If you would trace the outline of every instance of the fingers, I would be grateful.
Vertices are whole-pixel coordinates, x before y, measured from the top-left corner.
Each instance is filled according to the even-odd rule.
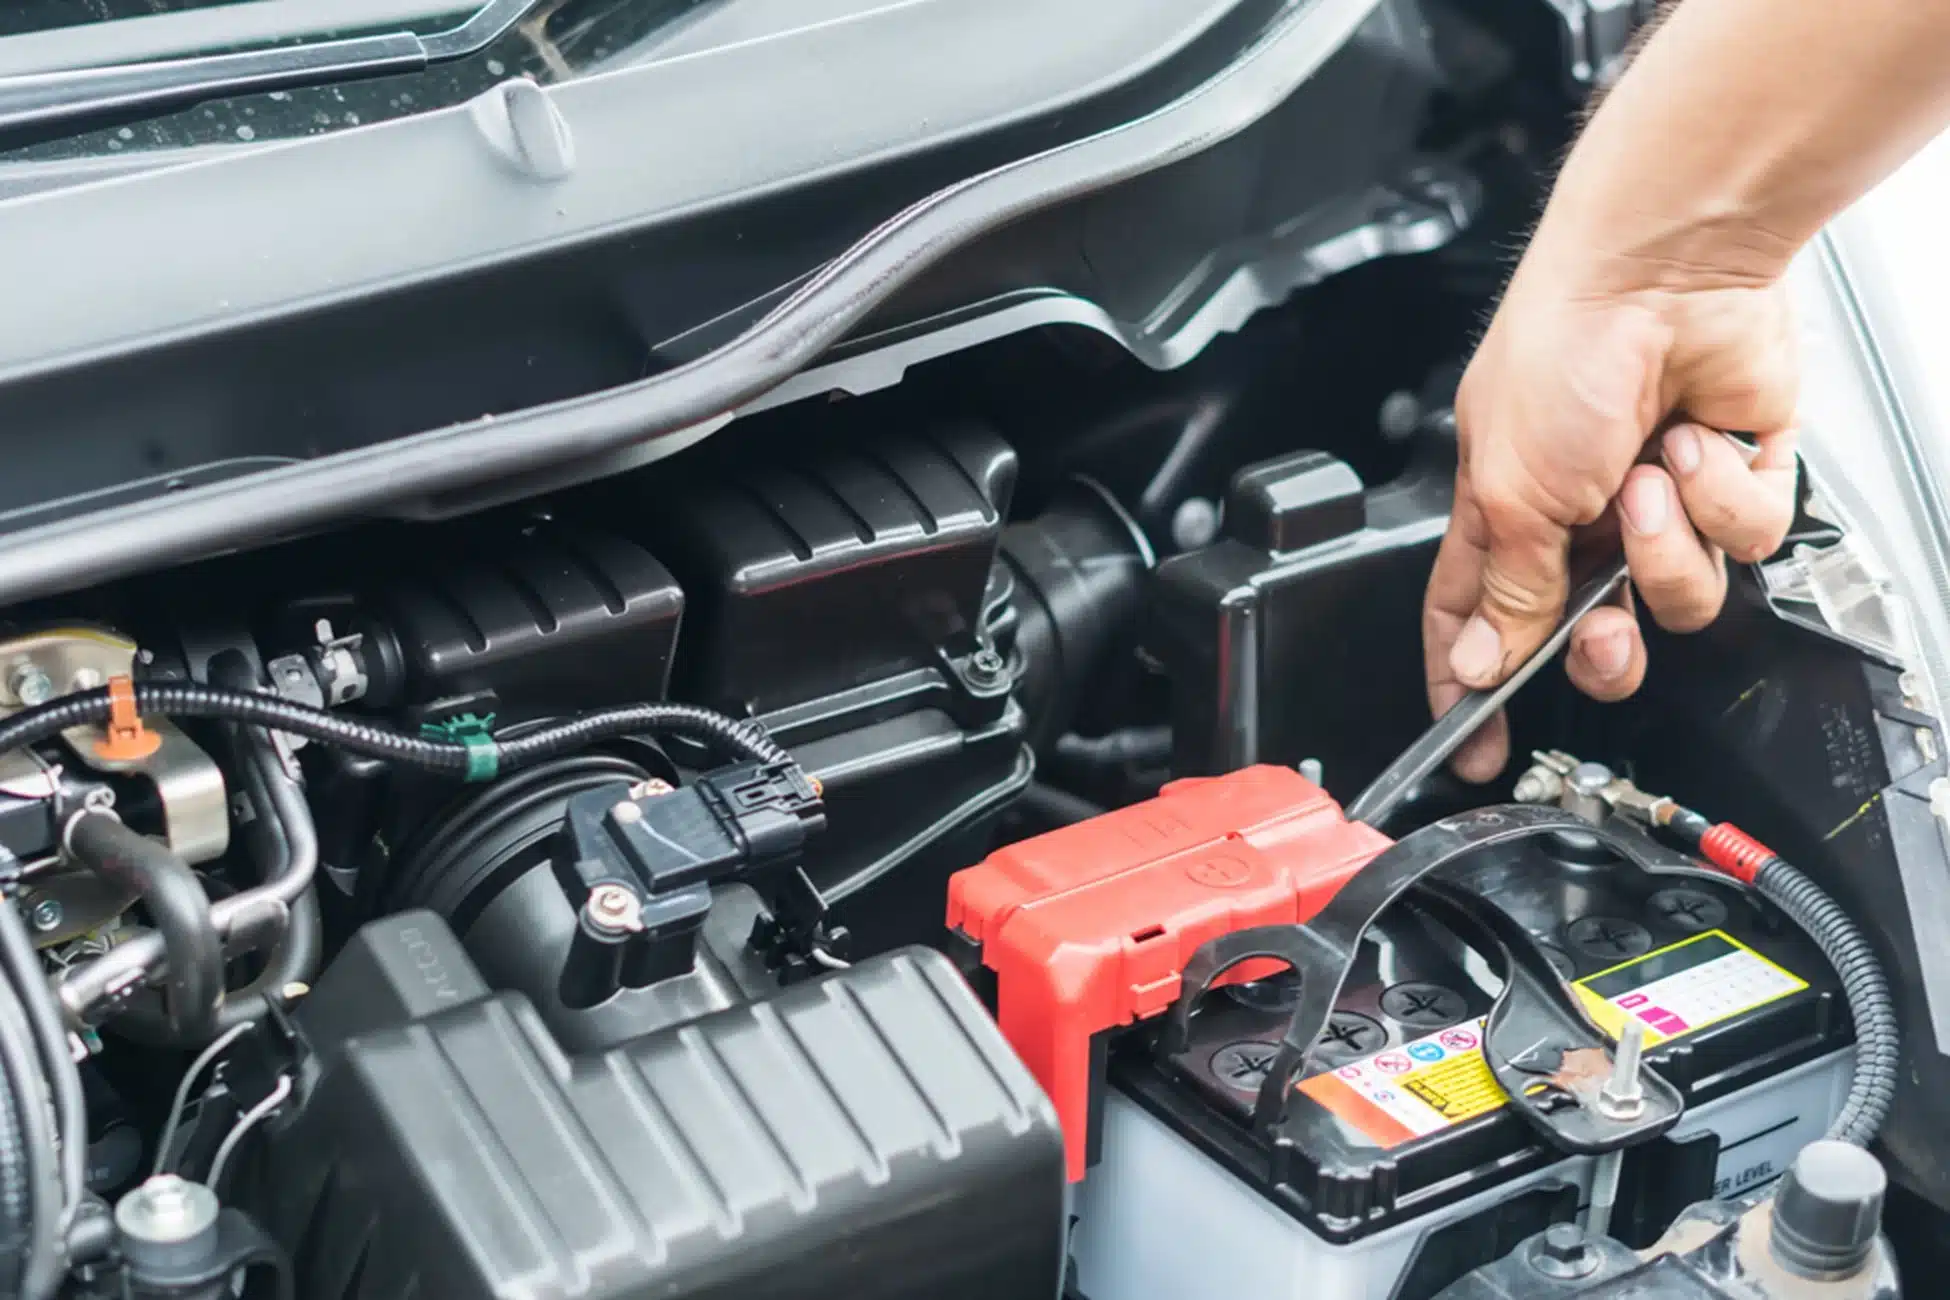
[[[1621,535],[1633,583],[1656,622],[1671,632],[1691,632],[1706,627],[1718,613],[1726,594],[1726,573],[1721,553],[1702,539],[1683,509],[1672,476],[1662,466],[1640,465],[1628,475],[1620,495]]]
[[[1451,669],[1451,652],[1459,634],[1476,609],[1487,538],[1482,518],[1463,480],[1459,480],[1451,523],[1439,547],[1425,597],[1423,616],[1425,669],[1431,717],[1441,717],[1461,699],[1468,690]],[[1509,754],[1508,724],[1499,713],[1466,742],[1452,759],[1450,767],[1461,778],[1478,784],[1492,780],[1503,770]]]
[[[1661,457],[1676,482],[1681,502],[1698,533],[1740,562],[1754,563],[1765,558],[1779,548],[1793,520],[1796,474],[1793,431],[1763,436],[1750,462],[1746,452],[1725,435],[1688,422],[1668,431],[1661,442]]]
[[[1627,698],[1641,686],[1647,667],[1646,650],[1636,619],[1629,607],[1607,606],[1590,612],[1574,628],[1566,660],[1566,672],[1575,686],[1583,693],[1602,702],[1613,702]]]
[[[1480,689],[1496,685],[1548,638],[1561,617],[1568,594],[1569,531],[1532,509],[1492,500],[1483,501],[1484,533],[1476,609],[1457,633],[1449,658],[1450,671],[1463,684]]]

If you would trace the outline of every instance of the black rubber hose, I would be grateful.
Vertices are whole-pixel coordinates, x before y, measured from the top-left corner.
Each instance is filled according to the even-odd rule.
[[[632,705],[591,713],[510,739],[464,743],[409,735],[380,724],[332,713],[269,695],[184,682],[145,682],[134,685],[135,706],[143,714],[218,719],[285,732],[334,745],[354,753],[438,773],[484,778],[615,737],[638,733],[664,733],[688,736],[731,758],[768,763],[789,761],[789,755],[756,726],[697,706],[664,702]],[[109,692],[99,689],[70,695],[0,721],[0,753],[53,737],[76,725],[99,725],[110,718]]]
[[[1021,794],[1021,804],[1024,810],[1040,821],[1059,827],[1075,824],[1101,816],[1107,811],[1104,807],[1065,790],[1040,782],[1031,782]]]
[[[211,916],[209,900],[191,868],[167,847],[132,830],[110,813],[84,810],[71,821],[64,839],[75,860],[137,894],[143,901],[167,951],[167,1003],[172,1035],[185,1042],[203,1042],[212,1036],[223,997],[224,960],[221,940]]]
[[[1889,1112],[1900,1073],[1900,1038],[1895,1010],[1884,974],[1867,940],[1839,904],[1808,877],[1778,857],[1771,857],[1760,866],[1753,881],[1758,892],[1779,908],[1815,941],[1839,976],[1857,1037],[1853,1073],[1845,1103],[1829,1129],[1828,1137],[1861,1147],[1873,1142]]]
[[[32,1035],[19,997],[9,983],[0,993],[0,1071],[6,1079],[6,1097],[0,1098],[20,1136],[26,1191],[28,1229],[19,1288],[24,1300],[46,1300],[54,1294],[67,1270],[62,1230],[61,1186],[55,1135],[49,1126],[50,1108],[46,1099],[46,1084],[32,1045]]]
[[[255,831],[262,839],[259,863],[262,881],[273,881],[295,870],[316,868],[317,832],[301,788],[289,776],[267,731],[257,728],[240,728],[245,792],[256,814]],[[312,982],[322,960],[322,922],[315,885],[291,904],[286,930],[268,958],[265,970],[241,988],[227,992],[210,1031],[212,1038],[243,1022],[258,1020],[267,1012],[269,1000],[291,984]],[[155,1047],[199,1047],[203,1043],[180,1038],[164,1008],[150,998],[138,998],[111,1017],[106,1026],[121,1038]]]
[[[80,1070],[71,1051],[63,1017],[50,988],[45,971],[25,925],[15,908],[0,900],[0,966],[19,999],[33,1037],[42,1072],[52,1088],[57,1128],[61,1144],[62,1223],[64,1227],[86,1195],[87,1122],[84,1090]]]

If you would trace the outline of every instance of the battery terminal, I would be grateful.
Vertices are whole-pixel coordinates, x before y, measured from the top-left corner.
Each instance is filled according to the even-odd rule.
[[[1681,807],[1669,796],[1651,794],[1603,764],[1585,761],[1561,750],[1533,751],[1533,765],[1519,778],[1512,795],[1518,803],[1554,804],[1592,820],[1601,820],[1605,810],[1650,827],[1668,827]]]

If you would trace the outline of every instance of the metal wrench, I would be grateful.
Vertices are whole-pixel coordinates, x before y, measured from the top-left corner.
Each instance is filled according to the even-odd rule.
[[[1577,621],[1609,600],[1627,576],[1627,563],[1619,557],[1581,584],[1568,601],[1563,620],[1544,643],[1502,683],[1492,689],[1470,692],[1440,718],[1369,785],[1347,808],[1348,819],[1379,826],[1419,782],[1443,765],[1488,719],[1565,646]]]

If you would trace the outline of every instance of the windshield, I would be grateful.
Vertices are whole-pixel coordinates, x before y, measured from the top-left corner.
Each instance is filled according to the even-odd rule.
[[[617,63],[642,61],[687,15],[718,7],[709,0],[547,0],[482,7],[418,0],[14,0],[0,19],[0,93],[13,77],[45,84],[84,69],[194,60],[207,56],[325,48],[325,42],[395,36],[395,47],[423,53],[409,70],[358,77],[324,74],[276,89],[217,95],[151,109],[136,108],[27,124],[0,133],[0,162],[27,162],[243,144],[302,137],[396,118],[465,101],[508,77],[526,76],[546,85]],[[491,9],[500,15],[473,24],[480,39],[463,34],[471,18]]]

